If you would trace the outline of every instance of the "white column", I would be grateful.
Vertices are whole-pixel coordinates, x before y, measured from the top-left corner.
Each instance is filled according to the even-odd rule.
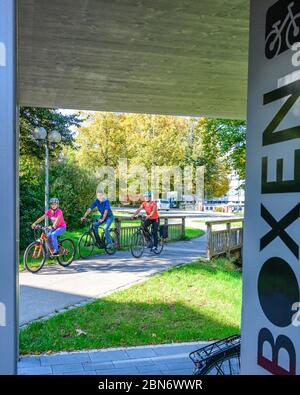
[[[291,48],[293,43],[300,40],[300,2],[287,0],[251,0],[248,111],[246,198],[243,280],[242,343],[241,357],[242,374],[276,374],[291,375],[300,374],[300,318],[299,313],[300,291],[300,267],[299,256],[300,234],[300,100],[300,53]]]
[[[17,306],[18,284],[17,278],[18,274],[17,266],[18,256],[18,211],[17,202],[18,190],[17,153],[18,145],[17,140],[18,130],[16,122],[16,36],[16,5],[14,0],[0,0],[0,7],[0,130],[0,222],[1,226],[0,241],[0,357],[0,374],[15,374],[18,348],[18,310]]]

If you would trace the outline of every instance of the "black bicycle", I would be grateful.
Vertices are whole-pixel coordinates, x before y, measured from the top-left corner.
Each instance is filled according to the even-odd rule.
[[[136,258],[140,258],[143,254],[146,248],[151,249],[149,250],[157,255],[161,254],[163,250],[166,238],[162,237],[162,230],[165,225],[161,225],[158,234],[158,242],[157,247],[158,248],[154,249],[154,242],[153,237],[151,233],[148,228],[144,225],[146,220],[146,216],[140,216],[136,218],[141,219],[141,224],[134,234],[133,234],[131,239],[130,248],[132,256]]]
[[[234,335],[224,339],[208,345],[189,354],[190,359],[195,363],[195,367],[193,375],[240,375],[240,345],[241,339],[240,335]]]
[[[116,247],[117,235],[115,229],[110,229],[110,235],[112,239],[113,243],[110,245],[108,245],[106,240],[104,231],[102,227],[100,227],[101,231],[97,234],[97,230],[93,227],[95,220],[89,220],[89,229],[80,236],[78,243],[78,250],[79,256],[83,259],[88,259],[92,254],[95,248],[95,247],[99,249],[104,249],[107,254],[112,255],[116,252]]]

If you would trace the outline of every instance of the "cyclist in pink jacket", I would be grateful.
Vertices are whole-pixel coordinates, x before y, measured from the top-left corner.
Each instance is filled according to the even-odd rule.
[[[59,207],[59,200],[56,198],[51,198],[50,201],[51,208],[45,212],[45,214],[32,224],[33,230],[37,224],[41,222],[47,217],[52,221],[52,226],[48,227],[51,229],[48,235],[51,245],[53,248],[53,255],[58,255],[58,242],[57,238],[66,231],[66,223],[64,219],[62,210]]]

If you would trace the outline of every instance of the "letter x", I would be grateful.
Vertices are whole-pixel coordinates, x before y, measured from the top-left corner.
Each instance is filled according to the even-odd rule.
[[[260,243],[260,252],[275,239],[279,236],[284,243],[297,258],[299,258],[299,247],[297,243],[289,236],[285,229],[300,217],[300,203],[298,203],[290,212],[279,221],[278,222],[262,204],[261,207],[261,217],[271,226],[272,230],[268,232],[265,236],[261,238]]]

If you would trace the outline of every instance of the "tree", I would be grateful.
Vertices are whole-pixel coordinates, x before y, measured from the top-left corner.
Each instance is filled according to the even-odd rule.
[[[23,249],[29,242],[32,238],[32,232],[30,226],[34,220],[44,212],[44,179],[45,175],[44,160],[44,149],[32,138],[32,130],[37,126],[43,127],[49,130],[58,130],[61,134],[63,138],[61,143],[51,150],[50,165],[50,177],[53,164],[57,162],[60,152],[63,146],[73,144],[74,137],[70,127],[79,125],[81,121],[77,114],[67,115],[61,114],[58,110],[52,109],[34,108],[22,107],[20,110],[20,150],[19,173],[20,195],[20,247]]]
[[[224,165],[220,149],[218,137],[211,125],[211,120],[206,118],[200,118],[198,121],[194,120],[191,126],[189,136],[189,143],[186,150],[186,163],[195,166],[204,166],[204,185],[206,198],[219,197],[227,193],[229,188],[228,171]]]
[[[52,196],[58,197],[60,201],[60,205],[64,211],[64,216],[66,220],[67,224],[70,229],[79,228],[81,224],[80,220],[87,208],[95,198],[96,193],[97,181],[94,175],[79,166],[72,160],[64,160],[60,161],[53,165],[50,175],[50,192]]]
[[[209,119],[208,126],[212,132],[216,134],[218,143],[220,148],[220,154],[225,158],[226,164],[229,170],[237,171],[236,172],[243,181],[245,178],[246,152],[246,122],[239,120],[215,119]]]
[[[21,107],[20,110],[20,156],[25,155],[29,157],[35,157],[40,159],[44,158],[44,153],[39,144],[32,136],[32,132],[35,127],[43,127],[48,131],[55,130],[59,131],[62,137],[61,143],[56,145],[55,149],[50,151],[52,156],[57,156],[64,145],[72,145],[74,140],[74,134],[70,128],[72,127],[78,127],[82,122],[78,114],[64,115],[56,109]]]
[[[160,166],[179,166],[184,164],[185,145],[186,145],[189,123],[187,118],[171,116],[151,115],[129,115],[127,119],[131,132],[127,134],[129,137],[128,142],[135,154],[132,159],[132,164],[143,164],[149,171],[153,165]]]
[[[97,169],[103,166],[110,166],[117,169],[119,159],[127,159],[128,166],[144,166],[150,175],[152,166],[184,166],[184,159],[186,135],[188,128],[188,119],[181,117],[162,116],[131,114],[91,113],[82,127],[79,128],[76,137],[76,150],[74,155],[77,162],[81,167],[97,173]],[[128,180],[131,184],[135,182],[135,177]]]
[[[43,178],[44,175],[39,164],[39,159],[27,157],[24,155],[20,157],[19,187],[20,191],[20,248],[23,249],[28,245],[32,238],[31,224],[33,223],[34,219],[39,217],[44,207],[44,194],[42,193],[44,185]]]
[[[122,127],[122,123],[124,116],[111,113],[97,113],[89,114],[85,113],[86,121],[78,130],[76,136],[76,159],[79,165],[86,169],[95,170],[101,166],[110,166],[117,167],[119,157],[120,158],[127,158],[129,153],[127,139],[127,129]]]

